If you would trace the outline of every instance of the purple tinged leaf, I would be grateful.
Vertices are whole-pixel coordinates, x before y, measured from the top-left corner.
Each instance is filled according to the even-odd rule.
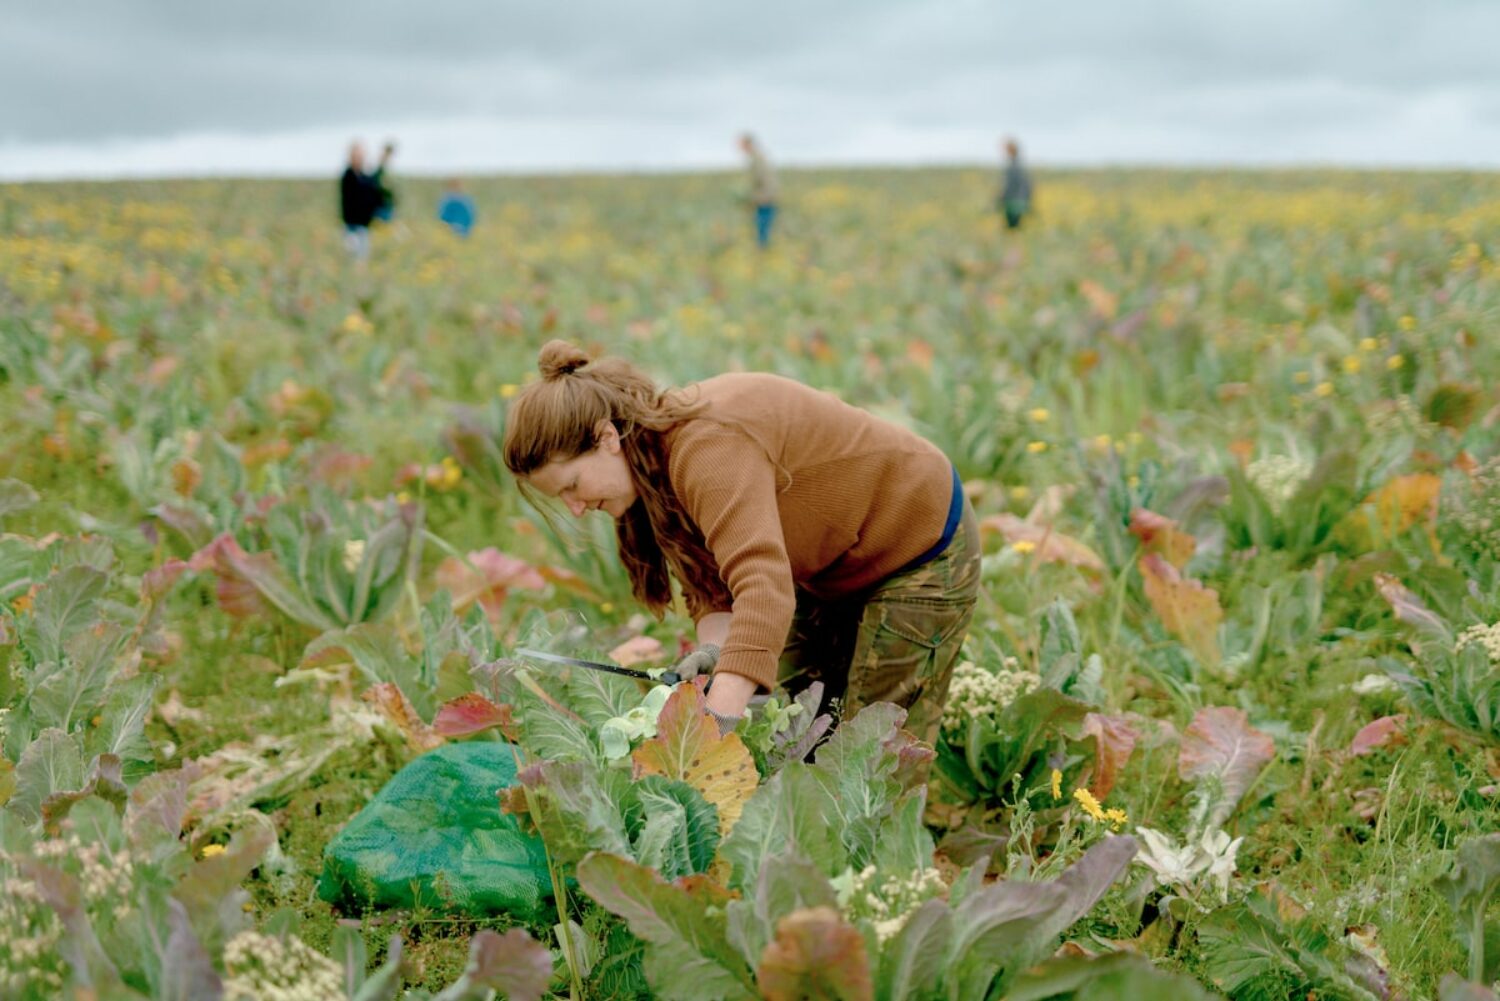
[[[1081,859],[1055,880],[1049,883],[997,882],[968,895],[954,908],[953,936],[949,942],[946,967],[952,997],[982,997],[999,971],[1017,972],[1042,958],[1066,929],[1089,912],[1130,863],[1138,848],[1133,837],[1111,836],[1091,848]]]
[[[728,941],[722,908],[711,914],[708,901],[678,886],[664,883],[652,870],[617,856],[594,852],[577,865],[578,884],[602,907],[624,920],[634,935],[648,943],[646,969],[656,996],[672,1001],[696,1001],[709,996],[730,1001],[752,1001],[758,996],[748,964]]]
[[[1229,814],[1263,769],[1275,757],[1275,746],[1270,736],[1249,726],[1246,712],[1235,707],[1207,707],[1199,710],[1184,734],[1179,754],[1179,774],[1184,780],[1217,779],[1220,784],[1221,794],[1209,819],[1210,824],[1218,824]]]
[[[183,904],[194,928],[212,940],[214,932],[227,938],[244,923],[243,905],[249,898],[239,886],[260,861],[276,838],[274,829],[264,823],[237,830],[224,853],[196,860],[177,882],[172,894]]]
[[[168,899],[168,908],[170,933],[161,957],[161,978],[156,996],[165,1001],[217,1001],[222,995],[222,983],[211,959],[189,924],[185,907],[176,899]]]
[[[191,764],[172,771],[154,773],[143,778],[131,792],[125,815],[125,827],[132,846],[139,851],[168,842],[175,847],[187,813],[187,791],[197,772],[196,766]]]
[[[1500,1001],[1500,996],[1485,985],[1465,980],[1457,974],[1450,972],[1444,976],[1439,986],[1439,1001]]]
[[[1373,578],[1378,593],[1391,607],[1397,619],[1412,625],[1425,632],[1446,642],[1451,642],[1451,634],[1443,620],[1427,607],[1417,595],[1408,589],[1394,576],[1386,573],[1376,573]]]
[[[436,996],[432,1001],[454,1001],[474,997],[487,997],[490,991],[500,991],[508,1001],[539,1001],[547,991],[553,970],[553,960],[550,950],[536,941],[524,929],[514,928],[502,935],[490,930],[481,930],[472,938],[467,968],[459,980]]]

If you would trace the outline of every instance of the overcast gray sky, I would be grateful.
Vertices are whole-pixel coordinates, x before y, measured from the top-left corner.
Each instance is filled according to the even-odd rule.
[[[999,134],[1014,132],[1037,164],[1158,163],[1293,163],[1500,166],[1500,1],[1476,0],[1085,0],[1058,3],[967,0],[773,0],[733,5],[700,0],[455,0],[336,2],[315,0],[0,0],[0,178],[189,174],[325,174],[339,167],[349,138],[400,139],[398,168],[406,172],[709,168],[735,165],[734,135],[749,127],[783,164],[993,162]]]

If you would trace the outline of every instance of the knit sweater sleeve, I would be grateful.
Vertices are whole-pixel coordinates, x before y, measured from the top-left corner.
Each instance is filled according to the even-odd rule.
[[[702,532],[732,597],[730,629],[716,669],[748,677],[767,690],[775,687],[778,663],[795,611],[794,585],[778,511],[776,470],[761,447],[745,435],[729,430],[688,428],[679,432],[669,459],[669,477],[689,516]]]

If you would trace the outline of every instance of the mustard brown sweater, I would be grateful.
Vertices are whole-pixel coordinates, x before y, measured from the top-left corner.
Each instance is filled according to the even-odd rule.
[[[844,597],[866,591],[931,548],[942,536],[955,483],[950,462],[939,449],[914,433],[794,381],[770,374],[736,373],[710,378],[686,390],[709,404],[706,412],[671,429],[667,435],[669,481],[713,554],[733,601],[730,608],[717,607],[702,595],[684,589],[689,612],[696,621],[712,611],[731,611],[734,617],[716,669],[742,675],[769,689],[775,686],[778,661],[789,632],[799,588],[821,598]]]

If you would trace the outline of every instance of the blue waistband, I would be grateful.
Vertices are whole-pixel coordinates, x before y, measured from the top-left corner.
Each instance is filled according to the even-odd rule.
[[[941,537],[934,545],[904,566],[900,572],[905,572],[925,564],[944,552],[952,540],[962,516],[964,504],[964,497],[961,480],[957,471],[954,467],[952,473],[952,491],[949,508]]]

